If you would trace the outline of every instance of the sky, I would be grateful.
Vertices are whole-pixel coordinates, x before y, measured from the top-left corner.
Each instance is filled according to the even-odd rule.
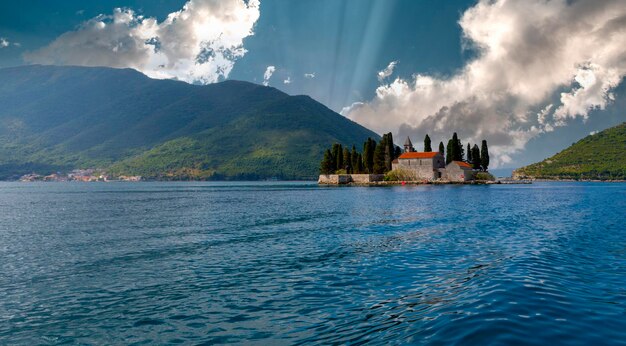
[[[0,67],[37,64],[132,67],[154,78],[172,78],[191,83],[208,84],[230,79],[250,81],[279,89],[293,95],[306,93],[335,111],[379,133],[392,132],[398,145],[408,136],[419,145],[427,132],[436,144],[457,132],[464,143],[488,139],[494,167],[517,167],[544,159],[589,134],[626,121],[626,87],[623,82],[626,71],[626,2],[622,0],[319,0],[156,0],[58,1],[35,0],[0,2]]]

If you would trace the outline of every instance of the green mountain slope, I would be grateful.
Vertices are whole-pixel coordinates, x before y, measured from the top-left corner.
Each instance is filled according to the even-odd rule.
[[[152,178],[182,179],[237,178],[298,178],[314,176],[324,148],[336,141],[348,145],[361,143],[368,137],[379,137],[374,133],[336,113],[306,96],[290,96],[276,89],[245,82],[230,81],[204,86],[198,86],[170,80],[153,80],[134,70],[102,68],[33,66],[0,69],[0,179],[35,171],[42,174],[79,168],[103,168],[118,174],[137,174]]]
[[[514,172],[514,177],[528,177],[544,179],[585,179],[618,180],[626,179],[626,123],[616,126],[586,137],[556,155],[541,162],[518,169]]]

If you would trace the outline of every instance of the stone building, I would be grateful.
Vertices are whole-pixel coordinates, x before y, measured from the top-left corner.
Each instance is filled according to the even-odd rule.
[[[442,155],[438,152],[409,152],[402,153],[396,160],[392,161],[392,169],[410,172],[412,176],[415,180],[434,180],[442,178],[445,171],[445,161]]]
[[[426,180],[431,181],[440,179],[452,182],[464,182],[474,180],[476,172],[469,163],[461,161],[452,161],[446,166],[444,156],[438,152],[416,152],[409,137],[407,137],[404,146],[404,153],[392,162],[392,169],[402,173],[406,180]]]
[[[446,179],[452,182],[460,182],[471,181],[475,179],[475,172],[470,164],[466,162],[458,161],[453,161],[447,165],[445,169],[445,175]]]

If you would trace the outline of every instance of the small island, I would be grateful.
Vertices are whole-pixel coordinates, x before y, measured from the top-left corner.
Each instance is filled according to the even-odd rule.
[[[320,164],[319,184],[330,185],[350,184],[359,185],[429,184],[464,184],[493,183],[497,180],[488,172],[489,162],[489,154],[487,140],[482,140],[481,147],[468,143],[466,150],[455,132],[446,145],[440,141],[438,151],[433,151],[430,138],[427,133],[424,139],[424,151],[420,152],[416,151],[411,139],[407,136],[402,149],[394,144],[392,133],[386,133],[378,143],[370,137],[364,142],[362,152],[357,151],[355,146],[350,150],[337,143],[325,151],[324,156]]]

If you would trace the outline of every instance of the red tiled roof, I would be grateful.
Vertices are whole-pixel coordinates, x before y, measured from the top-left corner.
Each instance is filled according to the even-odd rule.
[[[460,161],[452,161],[461,167],[469,168],[472,169],[472,166],[466,162]]]
[[[398,158],[399,159],[419,159],[434,158],[440,152],[409,152],[401,154]]]

